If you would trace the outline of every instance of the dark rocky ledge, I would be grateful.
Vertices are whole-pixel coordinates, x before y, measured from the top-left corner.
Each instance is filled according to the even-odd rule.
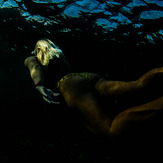
[[[104,1],[92,0],[80,0],[76,1],[70,0],[31,0],[11,0],[5,1],[1,0],[0,2],[2,14],[7,12],[7,10],[11,9],[15,11],[15,13],[20,13],[15,20],[22,19],[28,24],[30,28],[36,30],[36,29],[40,30],[40,26],[44,26],[45,30],[44,32],[51,33],[61,32],[70,33],[74,31],[82,31],[88,28],[95,36],[101,33],[106,40],[113,39],[117,39],[113,33],[120,33],[123,39],[123,34],[126,37],[131,37],[131,32],[135,30],[135,34],[138,37],[137,44],[146,43],[151,43],[155,44],[158,40],[162,40],[162,28],[163,12],[162,10],[163,6],[163,2],[158,0],[130,0],[122,3],[119,1],[108,0]],[[4,16],[4,19],[1,19],[1,24],[7,21]],[[20,28],[23,30],[22,24],[17,24],[17,27],[21,26]],[[8,15],[9,17],[13,17],[15,15]],[[149,28],[148,23],[151,23]],[[146,34],[143,32],[147,30]],[[82,24],[84,26],[79,26]]]

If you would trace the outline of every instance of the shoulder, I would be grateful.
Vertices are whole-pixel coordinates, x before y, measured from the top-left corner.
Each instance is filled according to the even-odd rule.
[[[38,64],[38,61],[36,57],[34,56],[29,56],[31,57],[27,57],[24,62],[24,65],[28,67],[31,63],[33,65],[34,64]]]

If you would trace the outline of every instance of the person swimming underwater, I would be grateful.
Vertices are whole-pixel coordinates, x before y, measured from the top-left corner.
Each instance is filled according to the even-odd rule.
[[[34,87],[43,97],[43,99],[49,103],[52,103],[59,104],[59,102],[55,102],[54,103],[53,98],[59,96],[59,93],[54,93],[52,90],[58,91],[56,85],[57,81],[59,81],[62,76],[67,74],[67,73],[71,72],[71,67],[67,60],[66,60],[64,55],[62,51],[51,41],[48,39],[42,39],[37,42],[34,51],[31,53],[35,55],[35,56],[28,57],[25,61],[25,66],[29,68],[31,77],[34,83]]]
[[[163,68],[157,68],[150,71],[145,74],[137,80],[128,82],[120,81],[110,81],[106,80],[99,75],[94,73],[71,73],[72,71],[71,67],[65,56],[63,54],[62,50],[57,47],[53,42],[48,39],[42,39],[37,42],[33,54],[36,56],[31,56],[25,59],[25,66],[29,69],[31,77],[34,83],[34,88],[43,96],[44,100],[50,103],[59,104],[59,101],[56,101],[57,97],[61,94],[67,104],[69,108],[76,109],[79,111],[83,118],[83,122],[86,128],[90,131],[94,133],[102,135],[110,138],[119,135],[136,124],[140,122],[145,121],[151,118],[160,112],[163,108],[163,95],[157,96],[154,98],[144,99],[145,95],[150,93],[146,90],[155,90],[157,85],[156,83],[162,83],[163,77]],[[124,103],[128,103],[128,101],[132,101],[131,105],[127,107],[120,110],[112,117],[104,111],[104,105],[102,105],[99,99],[103,99],[104,96],[109,101],[105,107],[110,111],[116,112],[109,103],[111,98],[120,98]],[[139,105],[135,104],[140,101]]]

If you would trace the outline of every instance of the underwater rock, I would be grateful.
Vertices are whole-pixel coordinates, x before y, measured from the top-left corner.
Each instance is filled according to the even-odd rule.
[[[9,1],[5,1],[4,4],[2,0],[1,2],[0,0],[1,8],[12,8],[19,7],[17,3],[13,0],[7,0]]]
[[[154,40],[152,36],[153,35],[147,34],[145,38],[148,40],[148,43],[155,44]]]
[[[73,3],[66,7],[67,8],[63,11],[63,15],[64,13],[67,17],[72,18],[78,18],[84,13],[90,14],[97,13],[95,14],[102,13],[108,14],[104,12],[106,12],[105,7],[106,7],[105,4],[100,4],[98,1],[94,0],[83,0],[81,1],[77,1],[74,3]]]
[[[99,6],[99,2],[95,0],[83,0],[81,1],[76,1],[75,4],[79,5],[79,6],[88,11],[90,11],[98,7]]]
[[[34,3],[46,4],[55,3],[62,3],[68,1],[66,0],[33,0]]]
[[[3,4],[3,0],[0,0],[0,6]]]
[[[140,15],[140,19],[145,20],[155,20],[163,18],[163,11],[155,10],[151,10],[149,11],[143,11]]]
[[[98,26],[102,27],[105,31],[105,33],[108,31],[114,31],[112,30],[117,29],[118,25],[118,23],[109,21],[109,20],[102,18],[98,18],[96,21],[97,26]]]
[[[144,0],[144,2],[146,2],[148,4],[155,5],[159,7],[163,7],[163,1],[161,0]]]
[[[162,36],[163,36],[163,30],[159,30],[158,33],[159,34]]]
[[[128,4],[127,7],[132,8],[137,8],[140,7],[138,8],[143,7],[147,6],[143,1],[139,0],[134,0]]]
[[[105,33],[114,31],[116,29],[121,25],[128,25],[132,23],[129,19],[120,13],[117,14],[119,15],[114,16],[110,16],[110,17],[109,19],[103,18],[98,18],[95,23],[97,24],[95,25],[102,27],[105,32]]]
[[[119,12],[117,16],[111,16],[110,19],[118,22],[119,24],[124,25],[128,25],[132,23],[129,19],[122,14],[120,13]]]
[[[0,0],[0,4],[1,22],[4,26],[12,21],[11,15],[5,13],[13,9],[13,12],[16,16],[13,23],[17,24],[17,28],[24,30],[28,28],[31,32],[33,30],[39,33],[43,32],[50,34],[59,33],[61,32],[66,34],[69,33],[74,36],[78,36],[80,30],[81,35],[86,29],[91,32],[91,35],[97,36],[103,39],[105,36],[105,41],[111,41],[108,39],[112,38],[112,40],[119,42],[119,38],[122,42],[126,42],[126,36],[131,37],[132,41],[132,34],[140,42],[145,42],[145,44],[152,43],[152,41],[154,45],[155,40],[162,40],[162,35],[158,31],[163,30],[163,22],[162,24],[163,14],[162,8],[163,6],[163,2],[158,0],[127,0],[123,1],[117,0],[78,0],[77,1],[61,0]],[[20,20],[25,22],[20,26]],[[149,21],[154,24],[149,25]],[[78,31],[76,34],[72,31]],[[118,33],[115,36],[115,31]],[[119,33],[120,34],[122,38],[119,37]],[[14,14],[12,14],[13,18]],[[7,16],[8,18],[4,17]],[[62,30],[67,29],[69,30]]]
[[[132,9],[126,6],[123,6],[120,10],[122,13],[129,16],[129,15],[133,14],[133,13]]]
[[[121,7],[121,4],[115,1],[106,1],[107,6],[111,8],[115,8],[113,9]]]
[[[81,7],[77,6],[76,6],[72,4],[73,5],[68,6],[64,11],[63,14],[68,17],[71,18],[79,18],[81,14],[83,11],[83,9]]]

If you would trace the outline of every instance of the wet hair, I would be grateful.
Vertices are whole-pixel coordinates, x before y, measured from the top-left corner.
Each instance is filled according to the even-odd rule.
[[[33,53],[37,56],[38,61],[44,66],[48,66],[49,62],[51,59],[60,58],[64,58],[64,53],[63,55],[62,50],[57,47],[53,42],[48,39],[42,39],[38,41],[37,42]]]

